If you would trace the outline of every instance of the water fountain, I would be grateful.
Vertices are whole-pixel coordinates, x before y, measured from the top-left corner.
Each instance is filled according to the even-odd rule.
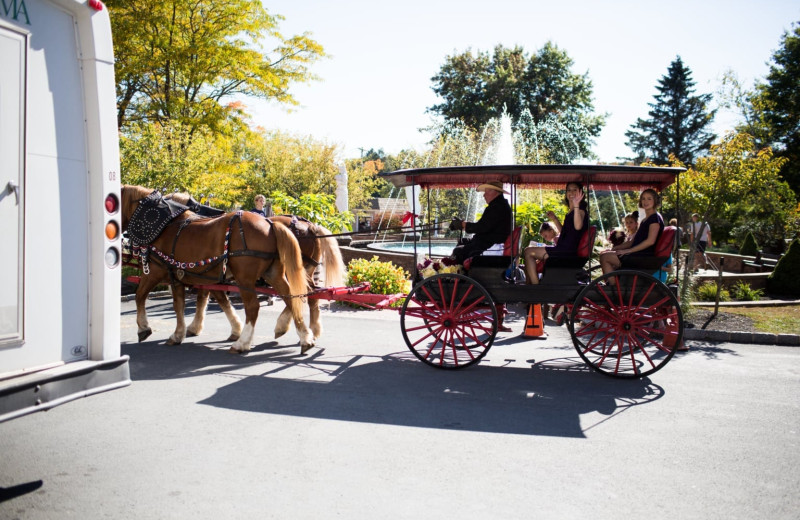
[[[516,122],[505,112],[499,117],[491,120],[477,133],[459,124],[445,124],[435,125],[428,129],[435,137],[426,153],[404,161],[403,168],[441,166],[504,164],[539,164],[543,163],[558,164],[585,162],[579,142],[579,137],[587,135],[588,130],[573,120],[558,120],[555,116],[537,123],[526,110]],[[434,204],[429,222],[436,220],[443,222],[448,221],[452,215],[443,213],[447,211],[465,216],[467,220],[474,221],[483,205],[482,195],[473,190],[463,191],[463,205],[459,202],[442,209]],[[602,234],[605,235],[605,227],[599,207],[596,194],[592,192]],[[427,211],[427,206],[423,207],[416,199],[417,215]],[[539,206],[544,206],[544,194],[540,186],[538,197]],[[400,250],[394,244],[388,243],[381,247],[394,250]],[[448,199],[456,197],[457,190],[449,190]],[[523,193],[517,203],[530,196]],[[433,198],[438,199],[438,190],[434,190]],[[410,192],[405,197],[411,201]],[[406,249],[411,250],[411,244],[407,244]],[[617,200],[615,196],[615,214]],[[450,243],[445,248],[452,248]],[[621,203],[621,195],[617,194]]]

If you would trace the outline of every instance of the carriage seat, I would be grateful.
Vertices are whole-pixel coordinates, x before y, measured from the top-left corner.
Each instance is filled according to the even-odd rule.
[[[575,255],[565,256],[553,255],[549,255],[547,260],[543,263],[539,263],[540,273],[550,267],[582,268],[590,258],[592,254],[597,230],[596,226],[589,226],[579,242],[577,250]]]
[[[675,241],[677,236],[677,228],[674,226],[666,226],[663,230],[659,238],[656,243],[653,256],[621,256],[621,269],[628,269],[643,270],[651,273],[659,270],[670,256],[675,245]]]
[[[502,252],[499,247],[502,244],[497,244],[480,255],[465,260],[464,264],[464,268],[468,270],[474,267],[508,267],[514,257],[518,257],[520,253],[520,243],[522,226],[516,226],[512,232],[502,245]],[[493,253],[494,246],[498,246],[496,251],[501,254]]]

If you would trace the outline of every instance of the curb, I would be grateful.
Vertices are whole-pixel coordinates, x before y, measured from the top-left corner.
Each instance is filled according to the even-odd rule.
[[[756,332],[706,330],[693,328],[684,330],[683,338],[687,340],[700,341],[727,342],[753,344],[778,345],[787,346],[800,346],[800,335],[792,334],[776,334]]]
[[[719,302],[719,307],[761,307],[784,306],[789,306],[800,305],[800,300],[760,300],[758,301],[737,301]],[[691,306],[704,308],[709,307],[715,307],[715,302],[694,301],[690,303]]]
[[[792,334],[777,334],[758,332],[708,330],[694,328],[690,329],[684,328],[684,339],[704,341],[723,342],[791,346],[800,346],[800,335]],[[800,300],[763,300],[759,301],[743,301],[719,302],[719,307],[757,307],[788,306],[800,304]],[[691,302],[690,306],[703,308],[714,307],[716,302]]]

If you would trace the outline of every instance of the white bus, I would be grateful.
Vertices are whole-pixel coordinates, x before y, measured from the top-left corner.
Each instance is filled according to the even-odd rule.
[[[130,384],[128,358],[120,354],[120,207],[119,156],[115,101],[114,59],[108,10],[97,0],[0,0],[0,246],[4,250],[0,254],[0,422],[48,408],[82,397]]]

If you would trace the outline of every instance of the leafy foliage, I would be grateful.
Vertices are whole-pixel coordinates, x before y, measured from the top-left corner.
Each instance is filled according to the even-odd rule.
[[[715,114],[715,110],[707,110],[712,94],[693,95],[695,91],[690,69],[684,65],[679,56],[670,65],[666,76],[661,78],[656,88],[659,93],[654,96],[656,102],[650,103],[649,120],[640,119],[624,134],[628,139],[627,145],[637,154],[635,161],[641,164],[646,158],[661,164],[670,163],[672,156],[685,164],[692,164],[698,156],[710,148],[715,136],[707,130]]]
[[[361,258],[352,260],[348,263],[348,267],[346,286],[355,286],[366,281],[371,283],[370,293],[390,295],[400,293],[407,293],[411,290],[409,275],[404,269],[395,265],[391,262],[380,262],[377,256],[373,256],[371,260]]]
[[[323,194],[306,194],[296,198],[292,197],[281,191],[273,191],[270,196],[272,200],[273,209],[276,214],[289,214],[303,217],[314,223],[321,225],[335,233],[346,230],[350,231],[352,227],[353,215],[349,212],[338,212],[335,203],[335,196]]]
[[[447,57],[438,74],[432,78],[434,92],[445,101],[429,108],[430,112],[442,116],[447,124],[462,123],[466,128],[462,131],[480,133],[492,119],[500,117],[505,110],[514,122],[521,122],[525,114],[535,125],[550,120],[565,127],[586,128],[586,133],[572,136],[579,142],[580,152],[577,156],[590,156],[591,138],[598,136],[605,122],[605,115],[593,115],[592,84],[587,74],[575,74],[570,70],[574,62],[565,52],[549,41],[531,57],[521,47],[507,48],[497,45],[492,53],[479,51],[475,54],[470,50]],[[461,128],[449,131],[462,132]],[[469,161],[460,164],[476,164]],[[535,136],[526,136],[529,140]]]
[[[785,32],[782,37],[781,46],[773,55],[766,82],[757,86],[765,122],[769,129],[771,141],[778,155],[787,159],[781,171],[783,177],[796,194],[800,196],[800,108],[800,90],[798,86],[800,82],[800,24],[795,23],[791,32]]]
[[[734,299],[741,301],[758,301],[762,297],[764,292],[763,289],[754,289],[746,282],[742,280],[739,280],[732,289],[732,295]]]
[[[249,201],[256,193],[267,193],[271,191],[282,191],[294,197],[298,197],[305,193],[319,193],[336,195],[336,177],[339,172],[337,166],[337,147],[309,136],[298,136],[279,131],[269,131],[257,130],[252,137],[243,144],[243,158],[249,162],[251,166],[245,176],[246,196]]]
[[[767,289],[770,293],[794,296],[796,297],[800,296],[800,268],[800,240],[795,238],[790,245],[787,251],[781,258],[767,280]]]
[[[118,126],[123,129],[129,122],[177,120],[193,131],[201,126],[213,129],[230,115],[221,100],[242,94],[289,104],[298,104],[288,88],[293,84],[317,79],[309,70],[309,65],[325,56],[323,48],[306,34],[284,38],[277,30],[282,16],[270,15],[259,0],[229,0],[222,2],[207,0],[160,2],[153,0],[107,0],[114,36],[118,110]],[[277,41],[271,52],[263,49],[267,41]]]
[[[717,289],[717,284],[714,282],[705,282],[695,288],[696,300],[701,301],[716,301]],[[731,300],[730,292],[724,288],[720,288],[720,302],[726,302]]]
[[[781,180],[779,172],[785,159],[774,157],[769,148],[758,151],[754,150],[752,137],[746,134],[728,134],[717,144],[713,146],[708,156],[699,158],[694,167],[681,176],[681,207],[689,213],[696,212],[702,216],[701,220],[708,221],[714,230],[717,239],[725,237],[730,233],[743,239],[748,231],[752,232],[756,241],[762,245],[781,240],[791,231],[791,225],[797,218],[797,204],[794,194],[785,182]],[[667,191],[669,197],[674,197],[674,186]]]
[[[745,239],[739,251],[739,254],[745,256],[756,256],[758,252],[758,245],[755,240],[753,236],[752,232],[748,232],[745,237]]]
[[[374,197],[385,196],[381,194],[383,190],[384,186],[389,186],[388,182],[378,178],[377,176],[379,172],[387,171],[383,160],[377,158],[369,160],[352,159],[345,162],[346,167],[348,174],[348,194],[349,206],[352,208],[360,208],[365,207],[369,199]]]
[[[226,209],[235,206],[242,189],[240,175],[246,165],[230,161],[228,152],[229,140],[223,135],[212,135],[209,131],[198,130],[192,136],[187,128],[179,123],[167,121],[163,123],[139,123],[130,125],[129,131],[120,136],[122,181],[127,184],[141,185],[170,192],[177,190],[206,195],[203,200],[207,202],[213,193],[213,204]]]

